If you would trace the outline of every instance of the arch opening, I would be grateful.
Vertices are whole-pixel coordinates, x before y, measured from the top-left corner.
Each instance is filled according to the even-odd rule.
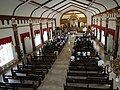
[[[83,32],[84,28],[87,27],[87,19],[86,15],[82,12],[77,10],[71,10],[66,12],[61,16],[60,23],[60,24],[63,30],[63,32],[67,33],[68,32],[74,33],[79,32]]]

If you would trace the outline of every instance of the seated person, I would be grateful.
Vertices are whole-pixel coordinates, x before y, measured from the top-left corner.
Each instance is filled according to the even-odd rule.
[[[77,55],[80,56],[81,54],[81,52],[77,52]]]
[[[95,57],[96,61],[100,60],[99,59],[99,56],[97,51]]]
[[[88,51],[87,54],[87,56],[90,56],[90,51]]]
[[[102,73],[103,71],[104,66],[104,62],[100,57],[98,63],[99,72]]]
[[[71,56],[70,59],[73,63],[75,60],[75,56]]]
[[[86,56],[86,52],[83,52],[83,56]]]

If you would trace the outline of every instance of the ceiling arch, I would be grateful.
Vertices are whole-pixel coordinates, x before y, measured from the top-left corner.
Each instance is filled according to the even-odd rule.
[[[61,11],[65,10],[61,8],[63,8],[68,5],[76,7],[80,9],[85,10],[92,13],[94,16],[94,12],[96,15],[96,12],[94,10],[90,9],[91,11],[84,9],[87,7],[81,6],[81,5],[70,2],[56,9],[57,10],[61,9]],[[53,12],[52,12],[48,14],[47,18],[49,18],[50,14],[53,14]],[[66,7],[69,8],[69,7],[70,6]],[[66,8],[65,7],[65,9],[66,9]],[[57,14],[57,13],[56,12],[56,14]]]
[[[43,6],[48,3],[52,1],[53,0],[49,0],[45,2],[36,8],[31,12],[30,17],[32,17],[33,13],[38,9],[43,7],[41,6]]]
[[[65,9],[60,10],[62,11],[66,10],[68,8],[73,7],[77,7],[75,8],[80,9],[84,11],[86,10],[82,8],[81,8],[76,5],[68,5],[70,6],[63,8]],[[55,13],[52,17],[53,18],[55,18],[53,17],[59,13]],[[94,16],[94,13],[88,10],[87,11],[93,14]]]
[[[53,8],[66,1],[67,0],[64,0],[50,7],[50,9],[45,10],[40,16],[41,18],[43,14]],[[56,9],[56,11],[57,11],[57,10]]]
[[[120,8],[120,0],[9,0],[11,1],[7,0],[1,0],[0,7],[1,7],[0,10],[0,15],[5,15],[22,16],[38,17],[42,16],[40,17],[47,17],[51,16],[52,11],[54,14],[55,12],[60,13],[62,13],[58,11],[62,10],[62,7],[60,10],[60,7],[69,3],[72,3],[71,5],[73,6],[73,2],[75,7],[76,5],[74,4],[76,4],[81,8],[79,8],[80,10],[84,9],[89,10],[89,11],[95,13],[93,14],[97,14],[110,10],[108,9],[116,8],[116,7]],[[64,13],[64,9],[62,12],[63,13]]]

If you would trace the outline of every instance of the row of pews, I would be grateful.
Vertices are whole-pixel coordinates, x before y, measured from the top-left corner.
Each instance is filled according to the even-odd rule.
[[[17,64],[15,69],[15,67],[13,68],[12,66],[11,70],[11,74],[5,74],[7,73],[2,74],[3,80],[4,81],[0,81],[0,90],[25,90],[23,89],[28,90],[28,89],[33,90],[38,90],[36,89],[40,86],[46,75],[49,71],[57,58],[57,57],[54,52],[53,50],[48,52],[44,49],[43,49],[28,55],[25,59],[20,62],[22,63]],[[59,53],[60,53],[65,44],[63,44],[60,48],[59,46],[60,50]]]
[[[86,46],[82,47],[78,47],[78,46],[77,44],[77,48],[80,48],[78,49],[80,50],[76,49],[74,53],[76,54],[71,54],[75,56],[75,57],[75,60],[70,60],[69,66],[68,67],[66,79],[66,83],[64,85],[64,90],[118,90],[118,87],[117,89],[113,89],[113,79],[111,80],[109,80],[109,73],[106,73],[105,68],[104,68],[102,72],[103,73],[99,72],[99,69],[97,65],[96,55],[95,55],[96,53],[94,48],[93,47],[89,47],[89,48]],[[77,55],[77,52],[84,52],[82,51],[86,52],[90,52],[90,55],[83,56],[79,54],[80,55]],[[79,56],[80,59],[77,59],[76,57],[77,57]],[[76,48],[75,46],[74,48]]]

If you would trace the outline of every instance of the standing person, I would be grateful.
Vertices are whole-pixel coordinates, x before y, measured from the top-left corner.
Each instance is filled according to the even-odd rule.
[[[104,62],[100,57],[98,63],[99,72],[102,73],[104,68]]]

